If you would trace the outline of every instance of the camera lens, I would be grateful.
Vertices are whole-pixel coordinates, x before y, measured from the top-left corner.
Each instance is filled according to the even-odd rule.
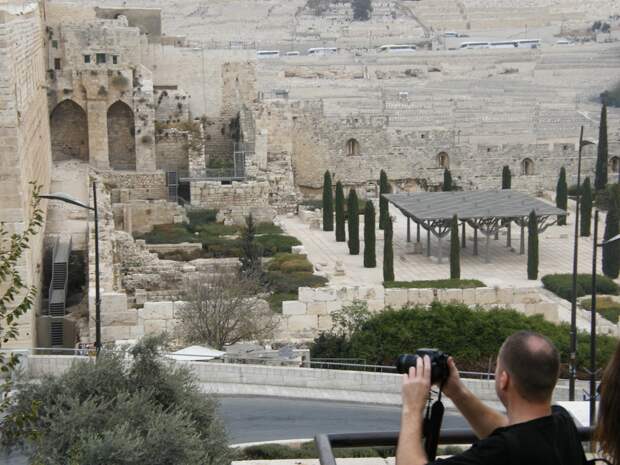
[[[401,354],[397,359],[395,364],[397,372],[402,374],[404,373],[408,373],[410,368],[416,366],[418,356],[414,354]]]

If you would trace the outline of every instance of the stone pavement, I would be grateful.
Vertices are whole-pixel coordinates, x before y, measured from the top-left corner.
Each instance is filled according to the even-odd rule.
[[[377,268],[369,269],[363,267],[363,217],[360,215],[360,256],[349,256],[347,244],[335,242],[335,233],[312,229],[296,217],[279,217],[280,223],[287,233],[296,236],[304,245],[310,261],[328,273],[331,284],[363,285],[378,284],[382,282],[383,231],[377,230],[376,244]],[[527,280],[527,228],[525,228],[525,242],[526,254],[519,255],[520,227],[512,224],[512,248],[506,248],[506,231],[502,230],[498,241],[490,239],[490,263],[485,262],[485,239],[482,234],[478,234],[479,256],[473,256],[473,230],[467,226],[467,247],[461,250],[461,277],[465,279],[479,279],[488,286],[511,287],[540,287],[542,282]],[[449,278],[449,237],[443,240],[443,264],[437,264],[437,239],[432,235],[431,246],[433,257],[426,257],[426,231],[421,229],[421,244],[424,254],[413,254],[407,251],[406,233],[407,219],[392,206],[389,213],[394,217],[394,263],[396,280],[428,280]],[[570,273],[572,269],[573,247],[573,215],[569,215],[566,226],[552,226],[539,235],[539,277],[553,273]],[[579,239],[579,273],[591,272],[592,241],[590,237]],[[345,276],[334,276],[336,261],[341,261],[345,270]],[[416,242],[416,225],[411,222],[411,246]],[[599,241],[604,229],[604,215],[600,214]],[[600,273],[601,256],[599,252],[598,267]]]

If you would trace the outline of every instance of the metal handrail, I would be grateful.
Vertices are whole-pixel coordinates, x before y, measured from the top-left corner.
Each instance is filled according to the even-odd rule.
[[[315,436],[315,444],[318,452],[320,465],[336,465],[336,461],[333,453],[333,448],[355,447],[389,446],[393,447],[397,446],[399,431],[391,432],[344,433],[326,434],[319,434]],[[439,444],[445,445],[464,444],[470,444],[479,439],[472,430],[466,428],[464,429],[449,429],[441,430],[439,440]],[[587,441],[591,439],[593,432],[593,427],[578,427],[577,430],[580,441]]]

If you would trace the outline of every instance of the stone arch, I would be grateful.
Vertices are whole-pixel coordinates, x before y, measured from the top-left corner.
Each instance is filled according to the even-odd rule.
[[[347,141],[346,146],[346,150],[347,156],[357,156],[361,155],[361,150],[359,142],[356,139],[352,138]]]
[[[534,173],[534,162],[529,158],[525,158],[521,163],[521,167],[522,175],[533,175]]]
[[[449,169],[449,163],[450,165],[449,156],[446,152],[441,151],[437,156],[437,164],[439,168],[445,169]]]
[[[110,106],[107,113],[108,147],[110,168],[117,170],[136,170],[135,124],[133,111],[127,104],[119,100]]]
[[[53,161],[76,159],[87,162],[89,161],[89,144],[87,114],[77,103],[72,100],[68,99],[57,104],[50,116],[50,127],[52,151],[52,157]]]
[[[616,156],[614,156],[610,158],[609,163],[609,171],[612,173],[616,173],[616,174],[620,172],[620,157]]]

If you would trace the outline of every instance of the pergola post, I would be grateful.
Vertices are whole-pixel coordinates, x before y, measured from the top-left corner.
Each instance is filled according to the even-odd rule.
[[[525,239],[524,228],[525,230],[525,225],[523,221],[522,220],[520,226],[521,230],[520,247],[520,255],[523,255],[525,252],[525,242],[524,244]]]
[[[431,257],[431,236],[430,229],[428,229],[427,232],[427,257]]]
[[[478,229],[475,225],[474,230],[474,240],[473,251],[473,255],[476,256],[478,255]]]
[[[411,218],[407,217],[407,241],[408,243],[411,242],[410,229],[410,219]]]
[[[421,238],[420,223],[416,223],[417,227],[417,242],[419,243],[421,239],[419,238]]]
[[[461,231],[462,238],[461,243],[462,241],[461,248],[464,249],[466,248],[466,223],[464,220],[462,223],[462,233]]]
[[[485,234],[486,238],[485,251],[485,261],[486,263],[490,263],[490,234]],[[497,235],[497,231],[496,229],[496,233]]]
[[[438,236],[438,264],[442,264],[442,235]]]
[[[509,249],[511,246],[511,225],[512,221],[510,219],[507,225],[507,234],[506,245]]]
[[[499,239],[499,229],[500,228],[496,229],[494,239],[497,240]]]

